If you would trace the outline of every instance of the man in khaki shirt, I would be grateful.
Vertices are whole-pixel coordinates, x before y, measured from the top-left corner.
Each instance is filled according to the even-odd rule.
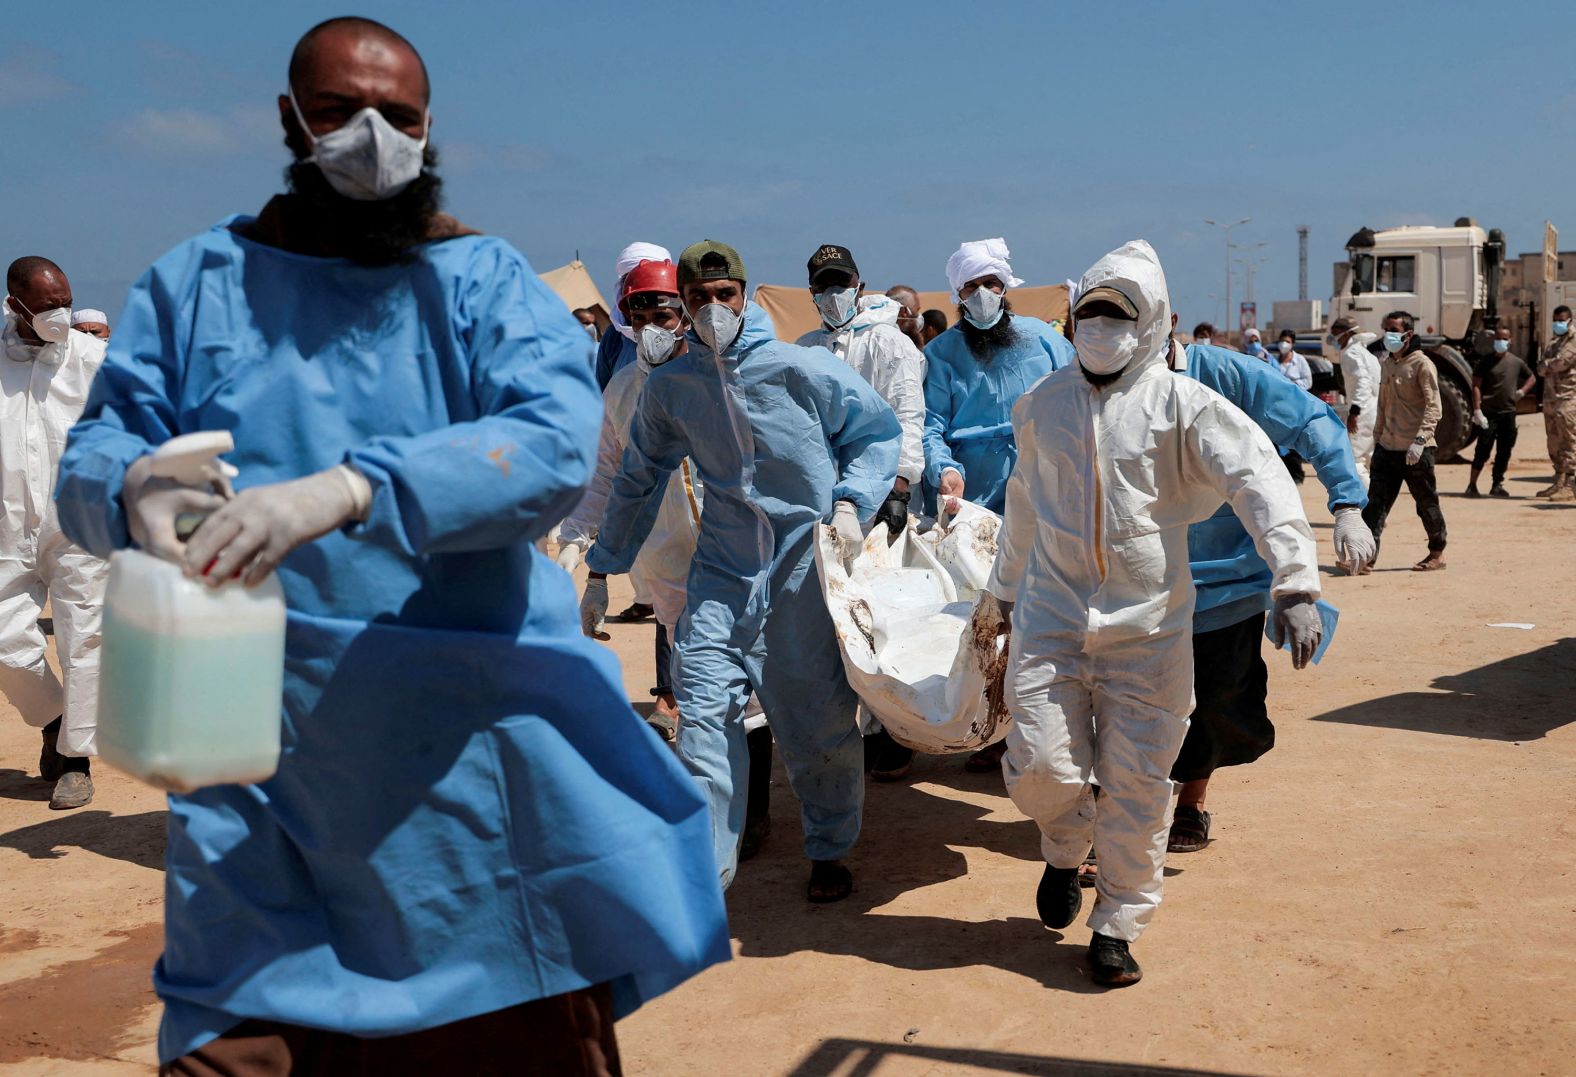
[[[1412,567],[1416,572],[1445,569],[1446,527],[1438,498],[1434,468],[1436,446],[1434,434],[1442,412],[1437,376],[1432,362],[1416,343],[1413,317],[1402,310],[1389,314],[1383,322],[1386,357],[1382,362],[1368,503],[1362,514],[1377,542],[1403,482],[1411,493],[1428,538],[1428,555]]]
[[[1576,333],[1573,329],[1571,307],[1561,305],[1552,312],[1554,337],[1539,359],[1537,373],[1544,378],[1542,405],[1548,442],[1548,451],[1555,470],[1554,483],[1536,495],[1558,501],[1576,500]]]

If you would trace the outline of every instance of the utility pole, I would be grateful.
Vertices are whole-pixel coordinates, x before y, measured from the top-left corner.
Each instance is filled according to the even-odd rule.
[[[1223,229],[1225,245],[1224,251],[1225,259],[1225,307],[1226,313],[1225,324],[1226,339],[1228,346],[1230,341],[1230,319],[1231,315],[1230,306],[1231,255],[1232,245],[1230,241],[1230,233],[1231,229],[1250,222],[1252,218],[1244,218],[1230,224],[1224,224],[1211,219],[1205,219],[1203,223]]]
[[[1306,301],[1308,297],[1308,248],[1309,226],[1297,226],[1297,233],[1299,240],[1299,286],[1298,297],[1299,301]]]

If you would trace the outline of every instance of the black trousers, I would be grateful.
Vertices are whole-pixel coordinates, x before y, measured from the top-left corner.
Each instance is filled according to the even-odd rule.
[[[655,663],[656,685],[654,691],[655,695],[672,695],[671,672],[671,643],[665,627],[659,622],[656,627],[655,646]]]
[[[1378,544],[1390,511],[1404,483],[1414,499],[1417,513],[1427,533],[1429,553],[1441,553],[1446,547],[1446,527],[1438,496],[1434,468],[1435,449],[1425,449],[1417,465],[1409,467],[1405,463],[1406,452],[1375,446],[1370,467],[1369,501],[1362,514]]]
[[[1497,446],[1492,471],[1492,480],[1495,485],[1501,484],[1506,474],[1517,438],[1516,412],[1488,415],[1489,427],[1479,433],[1471,466],[1474,472],[1481,470]]]
[[[1249,764],[1274,747],[1275,729],[1267,714],[1267,668],[1261,654],[1265,617],[1262,612],[1243,621],[1216,630],[1194,634],[1193,647],[1195,706],[1185,738],[1172,770],[1172,780],[1179,783],[1209,778],[1218,767]]]

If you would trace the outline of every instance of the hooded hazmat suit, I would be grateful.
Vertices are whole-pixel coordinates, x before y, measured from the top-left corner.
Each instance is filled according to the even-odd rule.
[[[1051,371],[1067,366],[1074,358],[1074,348],[1061,332],[1039,319],[1012,313],[1013,342],[981,363],[970,350],[960,326],[954,325],[925,346],[926,367],[924,390],[927,412],[924,441],[926,458],[925,479],[930,490],[938,490],[943,470],[958,470],[965,483],[965,498],[998,513],[1002,512],[1007,481],[1018,455],[1011,419],[1012,406],[1032,386]]]
[[[648,596],[658,622],[671,633],[684,609],[686,580],[698,533],[702,487],[687,459],[667,484],[653,527],[630,568],[631,582],[638,596]],[[579,545],[583,554],[593,543],[605,512],[613,480],[618,473],[629,438],[629,430],[651,367],[639,359],[616,370],[603,395],[604,416],[599,443],[596,471],[581,502],[560,527],[560,543]]]
[[[1365,489],[1369,480],[1369,462],[1374,446],[1374,431],[1381,371],[1378,358],[1370,351],[1368,345],[1376,338],[1376,334],[1357,331],[1339,357],[1349,405],[1357,411],[1356,429],[1350,433],[1352,454]]]
[[[1006,695],[1014,719],[1002,768],[1013,802],[1041,827],[1043,855],[1057,869],[1075,868],[1095,845],[1101,865],[1090,926],[1098,933],[1130,941],[1138,937],[1159,902],[1171,799],[1169,773],[1185,732],[1192,701],[1191,623],[1194,599],[1188,564],[1187,525],[1207,518],[1224,499],[1232,505],[1273,570],[1272,594],[1318,594],[1315,546],[1295,488],[1261,429],[1218,394],[1168,368],[1170,313],[1163,272],[1149,244],[1138,241],[1106,255],[1083,276],[1078,294],[1103,285],[1121,290],[1137,306],[1138,351],[1115,380],[1097,389],[1074,366],[1047,377],[1013,408],[1019,460],[1008,487],[1006,511],[988,590],[1014,602]],[[1090,780],[1102,787],[1097,809]]]
[[[805,347],[825,347],[847,363],[879,393],[893,409],[903,430],[897,475],[917,487],[923,475],[925,463],[923,441],[925,418],[924,382],[927,363],[924,355],[896,325],[902,304],[883,295],[867,295],[861,298],[858,312],[846,326],[832,331],[823,326],[800,337],[795,343]]]
[[[414,247],[404,263],[372,267],[291,252],[250,239],[251,218],[235,218],[173,249],[135,284],[82,421],[71,434],[56,495],[63,528],[92,553],[105,554],[130,542],[121,494],[127,466],[175,434],[232,429],[240,486],[296,479],[348,461],[371,485],[368,517],[288,553],[277,571],[288,605],[281,761],[274,777],[257,785],[220,785],[169,798],[165,948],[153,982],[165,1005],[159,1056],[175,1059],[250,1017],[370,1037],[411,1032],[608,982],[618,1015],[730,954],[704,802],[686,773],[629,708],[612,654],[580,633],[571,580],[532,546],[581,496],[601,412],[580,328],[516,250],[496,238],[470,234]]]
[[[764,310],[748,302],[741,333],[720,358],[690,330],[687,352],[652,370],[630,429],[629,443],[586,565],[608,575],[628,571],[661,509],[661,490],[687,456],[706,489],[700,531],[687,585],[687,606],[674,639],[673,691],[681,713],[676,749],[710,800],[717,862],[725,886],[733,879],[744,818],[748,755],[742,719],[752,691],[758,693],[801,806],[806,855],[813,860],[840,860],[852,847],[859,832],[863,793],[862,742],[855,721],[857,698],[847,683],[833,624],[824,604],[813,559],[814,530],[840,500],[852,501],[864,522],[873,516],[895,481],[902,429],[890,406],[845,363],[824,350],[780,343]]]
[[[81,414],[105,352],[105,342],[73,329],[62,342],[36,345],[20,339],[9,303],[0,335],[0,490],[5,521],[0,531],[0,692],[29,725],[41,728],[64,714],[57,746],[62,755],[94,756],[101,610],[108,563],[73,544],[62,532],[51,495],[69,431]],[[50,602],[64,686],[46,661],[46,640],[38,623],[46,600]]]

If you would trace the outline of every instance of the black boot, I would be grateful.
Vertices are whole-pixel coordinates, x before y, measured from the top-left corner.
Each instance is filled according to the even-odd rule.
[[[1138,982],[1142,977],[1141,969],[1130,953],[1129,944],[1125,941],[1095,932],[1089,945],[1088,956],[1092,978],[1099,985],[1113,987],[1127,986]]]
[[[1042,922],[1046,927],[1058,930],[1064,929],[1073,923],[1081,909],[1082,893],[1078,878],[1078,868],[1062,869],[1047,864],[1037,891],[1037,909]]]
[[[66,758],[58,750],[56,746],[63,722],[63,716],[59,716],[42,729],[42,744],[39,762],[39,774],[42,779],[49,782],[56,782],[65,771]]]
[[[746,733],[749,752],[749,769],[745,826],[741,840],[739,858],[741,862],[752,858],[759,850],[770,830],[769,802],[773,752],[773,743],[769,728],[764,726]]]
[[[874,749],[869,771],[874,780],[882,782],[899,781],[910,773],[914,751],[899,743],[884,729],[865,738],[867,756]]]

